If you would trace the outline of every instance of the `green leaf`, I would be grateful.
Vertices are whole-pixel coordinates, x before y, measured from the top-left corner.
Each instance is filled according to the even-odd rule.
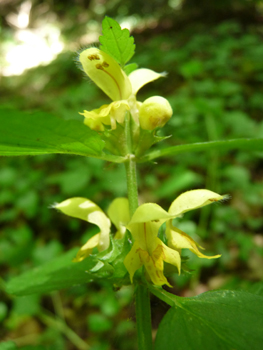
[[[1,342],[0,345],[0,350],[16,350],[18,349],[15,343],[11,341],[7,341],[5,342]]]
[[[124,284],[129,284],[129,277],[123,261],[130,249],[130,238],[127,234],[124,238],[116,240],[111,237],[111,243],[108,249],[95,255],[92,255],[80,262],[72,262],[79,248],[75,248],[64,254],[46,263],[26,272],[23,274],[10,280],[6,285],[6,291],[11,294],[22,296],[37,293],[44,293],[52,291],[71,287],[78,284],[82,284],[90,282],[91,280],[103,278],[116,285],[121,286]]]
[[[134,154],[139,158],[142,155],[154,144],[162,141],[169,138],[171,136],[165,137],[161,137],[156,135],[156,130],[148,130],[140,129],[139,135],[138,136],[138,132],[135,132],[134,139],[136,139],[136,146],[134,150]]]
[[[78,248],[74,248],[61,256],[48,262],[21,275],[10,280],[6,285],[6,291],[11,294],[20,295],[27,295],[35,293],[43,293],[70,287],[74,285],[86,283],[98,276],[91,272],[89,272],[98,262],[95,256],[91,256],[78,263],[73,263],[72,260],[76,255]],[[113,268],[108,264],[101,267],[99,275],[100,278],[111,276],[113,272]]]
[[[102,31],[103,35],[99,39],[101,44],[100,49],[105,52],[111,56],[123,67],[131,58],[134,54],[135,50],[134,38],[130,34],[129,29],[124,29],[122,30],[120,26],[116,21],[111,18],[106,16],[102,22]]]
[[[84,156],[88,156],[114,162],[121,163],[125,160],[123,157],[103,153],[104,142],[99,135],[80,122],[75,120],[63,120],[45,112],[39,112],[31,113],[9,109],[0,109],[0,156],[12,156],[35,155],[55,153],[62,154],[72,154]]]
[[[157,334],[155,346],[155,350],[198,350],[202,349],[207,350],[228,350],[232,349],[245,350],[249,349],[258,350],[262,349],[263,309],[263,297],[261,296],[241,291],[212,291],[190,298],[184,298],[175,296],[167,292],[155,289],[154,293],[173,306],[167,313],[161,322]]]
[[[130,63],[132,64],[129,64],[124,67],[124,71],[126,74],[127,75],[128,75],[132,72],[138,68],[138,64],[134,63]]]
[[[235,139],[231,140],[215,141],[199,143],[195,143],[183,145],[174,146],[153,151],[152,151],[141,157],[138,161],[141,162],[151,161],[152,160],[163,156],[167,156],[176,155],[189,152],[196,152],[200,151],[207,152],[213,150],[218,150],[219,152],[223,152],[231,150],[236,150],[257,151],[262,152],[263,148],[263,138],[257,138],[253,139]]]
[[[91,130],[86,126],[78,121],[72,120],[62,120],[44,112],[29,113],[8,109],[0,109],[0,155],[8,156],[31,155],[54,153],[75,154],[79,155],[97,157],[101,157],[104,144],[97,133]]]

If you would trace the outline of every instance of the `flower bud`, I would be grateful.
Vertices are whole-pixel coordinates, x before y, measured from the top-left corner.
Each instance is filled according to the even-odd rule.
[[[154,96],[145,100],[142,104],[140,108],[139,115],[139,119],[141,128],[145,130],[152,130],[158,127],[163,127],[171,117],[173,113],[172,109],[167,99],[159,96]]]

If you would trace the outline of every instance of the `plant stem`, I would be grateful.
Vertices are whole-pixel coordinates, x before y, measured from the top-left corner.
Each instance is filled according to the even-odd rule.
[[[134,155],[129,155],[129,159],[128,160],[125,164],[126,171],[127,189],[129,204],[130,212],[130,214],[131,218],[138,206],[138,199],[137,180],[136,163],[132,156]]]
[[[126,174],[127,186],[127,190],[130,210],[130,214],[131,218],[138,206],[138,190],[137,181],[136,162],[134,154],[132,154],[133,148],[131,130],[131,126],[130,115],[127,113],[125,117],[125,128],[124,126],[126,143],[127,160],[125,163]]]
[[[135,287],[135,298],[136,320],[136,324],[138,340],[138,350],[151,350],[153,346],[152,345],[151,312],[150,301],[150,296],[147,287],[141,284],[137,283]],[[127,160],[125,164],[127,184],[128,200],[129,200],[130,212],[131,218],[138,206],[138,189],[137,182],[136,161],[135,157],[132,153],[132,142],[130,120],[129,116],[126,115],[125,126],[125,131],[127,150],[128,152],[127,156]]]
[[[136,323],[138,342],[138,350],[150,350],[153,348],[152,341],[151,318],[150,294],[148,288],[141,284],[137,284],[135,291],[135,296],[136,318]]]

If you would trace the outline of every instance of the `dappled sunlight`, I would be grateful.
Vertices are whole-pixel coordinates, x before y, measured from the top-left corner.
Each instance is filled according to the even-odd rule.
[[[51,14],[43,19],[39,18],[35,28],[29,28],[29,21],[32,2],[28,1],[22,3],[17,13],[11,13],[7,15],[6,20],[14,28],[14,36],[12,41],[6,42],[2,45],[3,59],[2,69],[0,67],[0,74],[4,76],[20,75],[27,69],[43,64],[48,64],[63,50],[64,44],[61,36],[61,32],[55,20],[55,16]]]

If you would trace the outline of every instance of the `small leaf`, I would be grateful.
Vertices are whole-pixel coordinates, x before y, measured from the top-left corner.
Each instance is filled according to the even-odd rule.
[[[156,135],[156,130],[148,130],[140,129],[140,133],[135,133],[134,138],[138,138],[136,140],[136,146],[134,150],[134,154],[138,157],[139,157],[145,153],[151,146],[166,139],[170,138],[170,136],[165,137],[161,137]]]
[[[134,54],[135,50],[134,38],[130,34],[129,29],[124,29],[122,30],[120,26],[116,21],[111,18],[106,16],[102,22],[102,26],[103,30],[102,31],[103,35],[99,39],[101,44],[100,49],[110,55],[123,67],[131,58]]]
[[[228,350],[232,349],[245,350],[249,349],[258,350],[262,350],[263,309],[263,297],[261,296],[241,291],[226,291],[222,290],[209,292],[190,298],[177,297],[166,292],[158,291],[154,293],[166,301],[170,298],[171,306],[174,301],[174,306],[167,313],[161,322],[157,334],[155,346],[155,350],[160,350],[164,349],[169,350],[196,350],[205,349],[222,350],[220,349]]]
[[[104,144],[97,133],[91,130],[86,126],[78,121],[74,120],[62,120],[44,112],[29,113],[8,109],[0,109],[0,155],[9,156],[30,155],[47,154],[52,153],[75,154],[84,156],[101,157]]]
[[[132,64],[129,64],[124,67],[124,71],[126,74],[127,75],[128,75],[132,72],[138,68],[138,64],[134,63],[130,63]]]

